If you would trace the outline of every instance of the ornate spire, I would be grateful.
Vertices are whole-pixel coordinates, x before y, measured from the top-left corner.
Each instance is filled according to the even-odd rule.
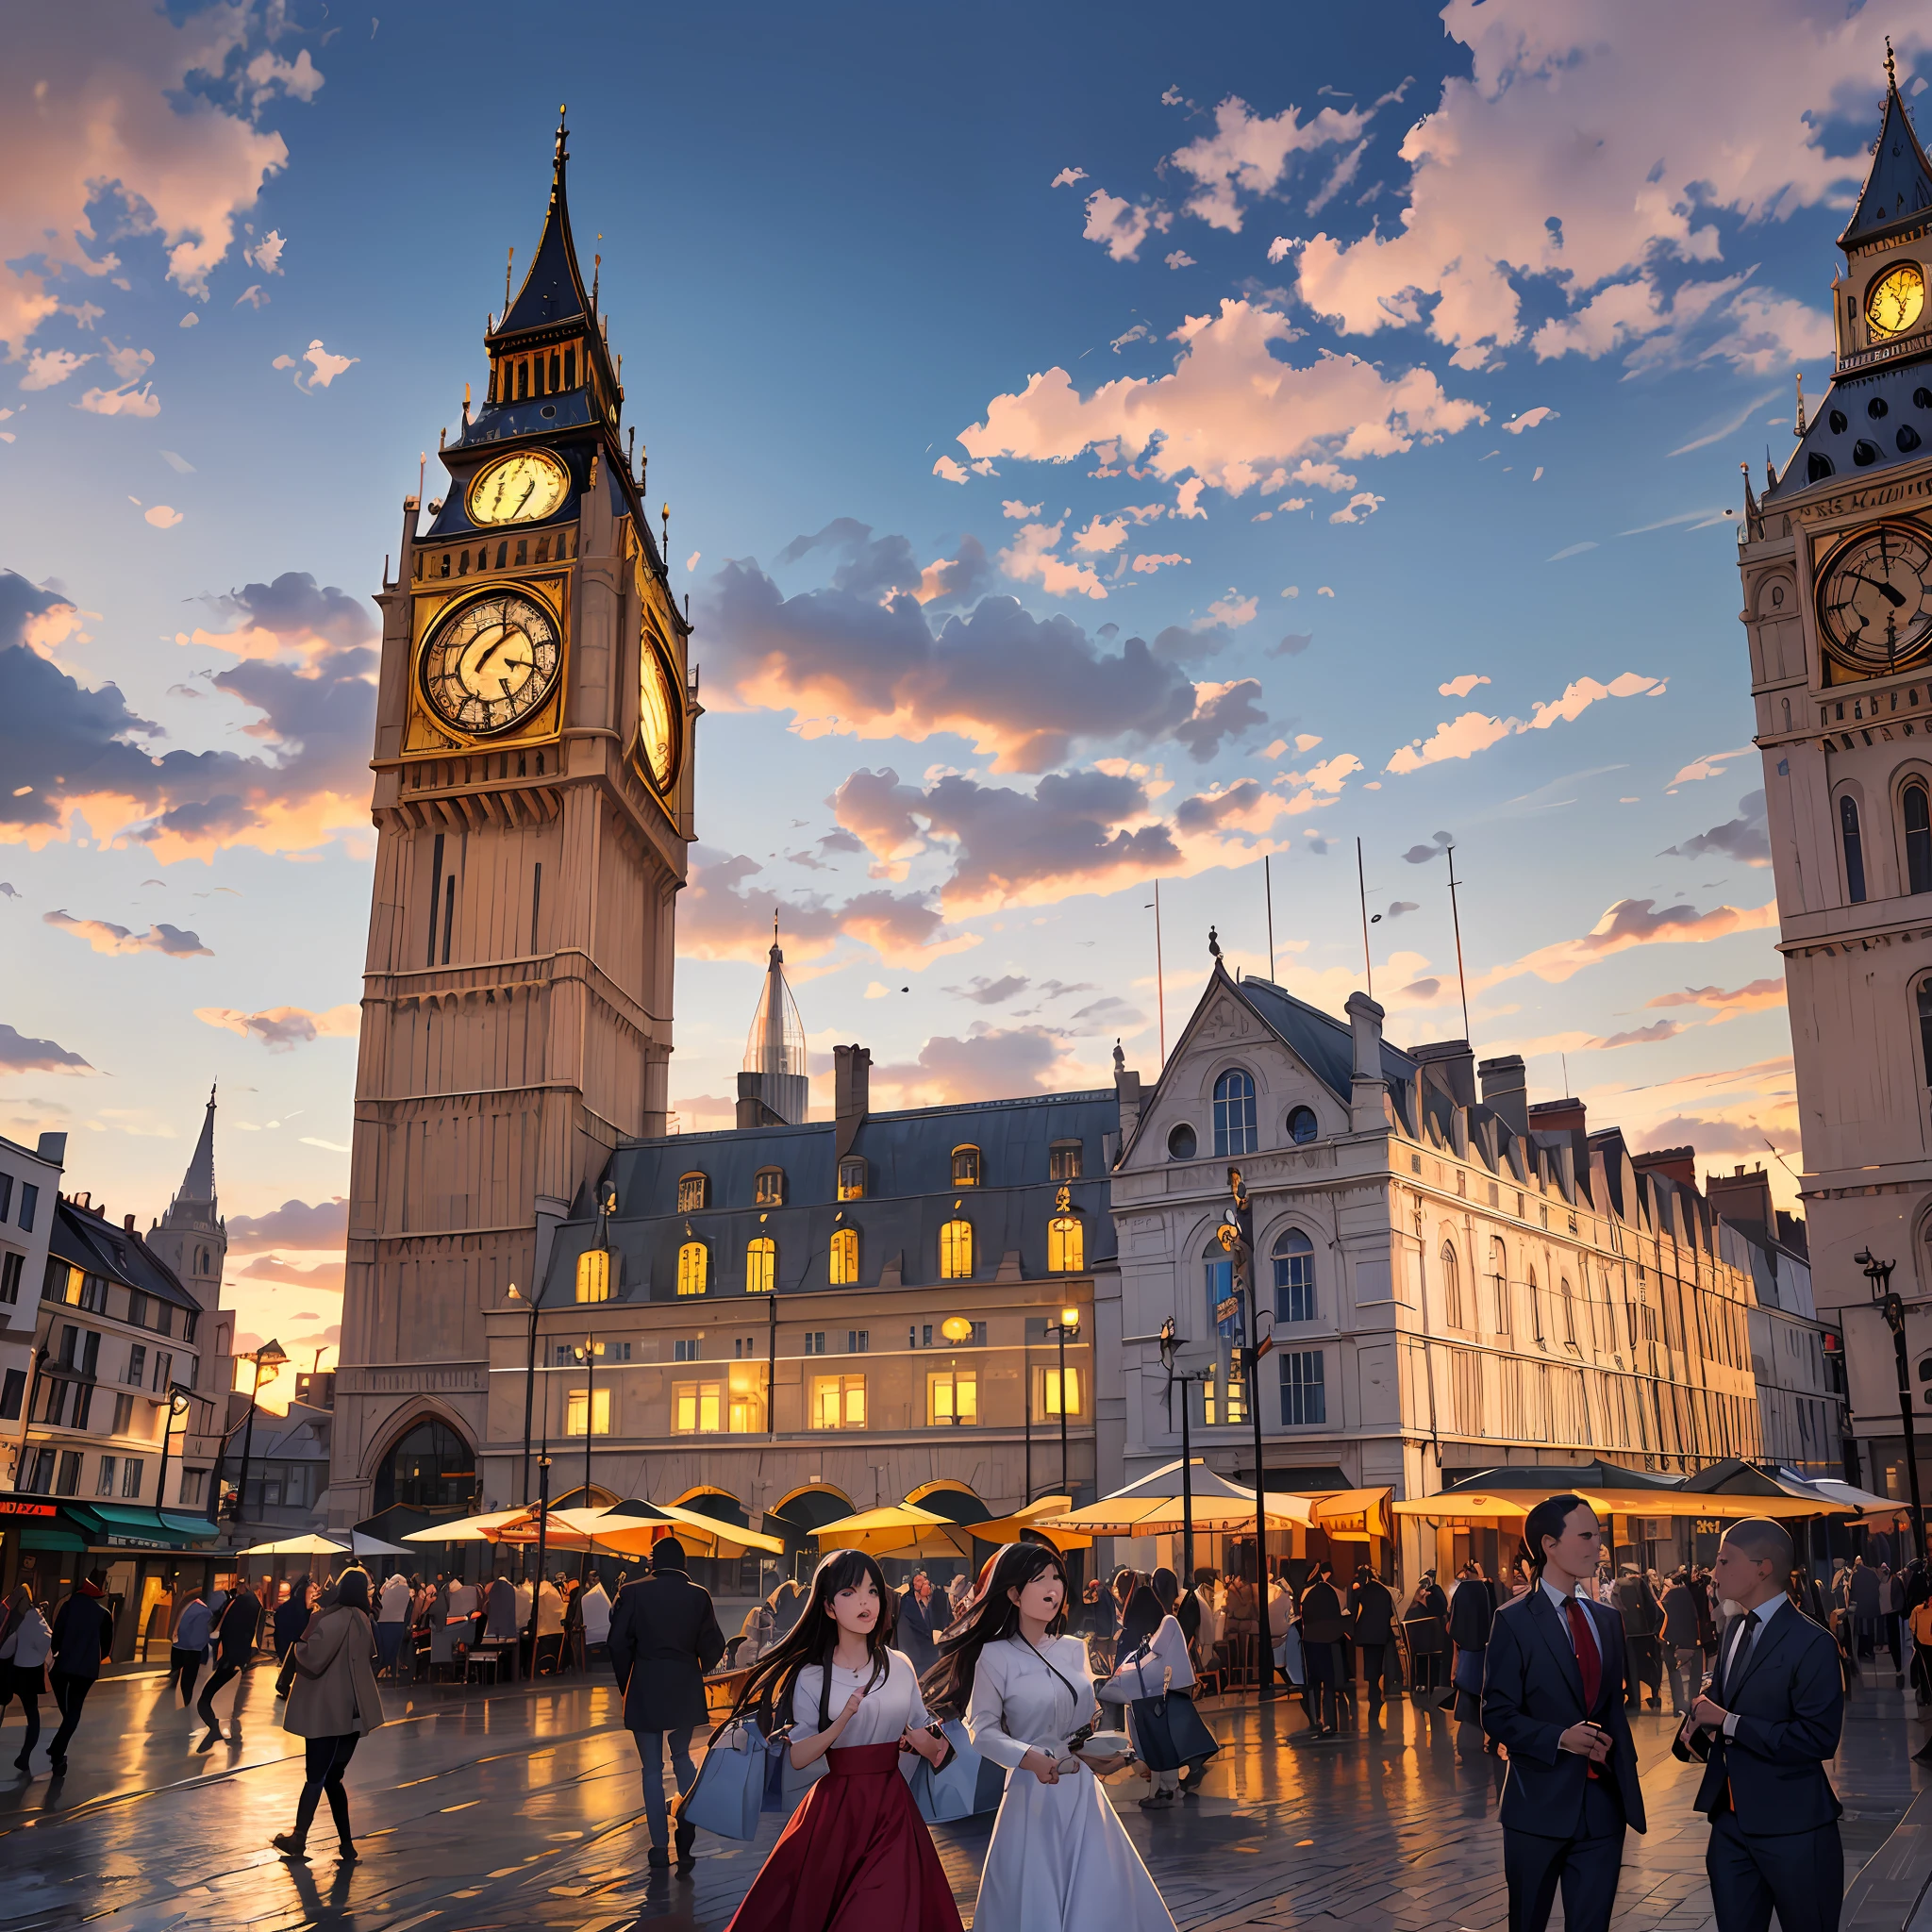
[[[1852,220],[1838,241],[1841,250],[1883,238],[1887,230],[1923,217],[1932,207],[1932,164],[1912,125],[1897,86],[1895,61],[1887,40],[1887,85],[1881,127],[1868,175]]]
[[[755,1083],[754,1091],[769,1109],[790,1124],[800,1124],[806,1118],[808,1091],[805,1031],[799,1010],[784,974],[777,918],[774,911],[773,942],[768,955],[768,970],[747,1040],[741,1081],[741,1093],[745,1092],[745,1075]]]
[[[179,1225],[186,1223],[211,1227],[220,1224],[214,1171],[214,1134],[217,1090],[211,1086],[197,1143],[181,1183],[163,1219],[162,1225]]]
[[[507,301],[506,313],[492,333],[492,340],[573,321],[593,321],[591,300],[581,277],[570,225],[566,192],[567,126],[561,108],[553,160],[553,182],[543,231],[520,291]]]

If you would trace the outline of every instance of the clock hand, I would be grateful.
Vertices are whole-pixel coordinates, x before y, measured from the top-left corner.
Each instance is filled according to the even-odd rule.
[[[524,494],[519,500],[515,509],[512,513],[513,517],[521,515],[525,505],[529,499],[534,491],[536,478],[532,478],[526,485]]]
[[[1902,607],[1906,601],[1904,595],[1885,581],[1872,578],[1861,574],[1848,571],[1843,574],[1848,579],[1868,584],[1876,589],[1895,608]]]

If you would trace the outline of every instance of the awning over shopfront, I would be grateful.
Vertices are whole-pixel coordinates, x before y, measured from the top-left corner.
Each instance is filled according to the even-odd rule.
[[[1038,1526],[1049,1530],[1068,1529],[1083,1534],[1130,1537],[1182,1534],[1186,1523],[1197,1533],[1244,1534],[1254,1527],[1257,1514],[1256,1494],[1208,1469],[1199,1458],[1190,1458],[1189,1496],[1182,1497],[1181,1461],[1171,1462],[1091,1505],[1041,1518]],[[1297,1495],[1271,1492],[1264,1503],[1268,1526],[1281,1528],[1313,1522],[1313,1505]]]
[[[1860,1514],[1858,1506],[1832,1498],[1816,1486],[1789,1476],[1776,1477],[1732,1457],[1684,1480],[1602,1463],[1578,1467],[1506,1466],[1480,1473],[1432,1494],[1405,1499],[1391,1505],[1394,1516],[1424,1519],[1444,1525],[1517,1526],[1534,1505],[1550,1495],[1574,1492],[1603,1516],[1735,1520],[1757,1516],[1782,1520]]]
[[[1392,1534],[1389,1511],[1393,1493],[1391,1487],[1342,1490],[1309,1497],[1314,1506],[1314,1526],[1325,1532],[1331,1541],[1366,1541],[1369,1538],[1388,1538]]]
[[[179,1549],[212,1543],[217,1539],[217,1526],[204,1518],[162,1510],[100,1503],[83,1505],[71,1502],[64,1506],[65,1512],[90,1540],[89,1547],[160,1550]]]

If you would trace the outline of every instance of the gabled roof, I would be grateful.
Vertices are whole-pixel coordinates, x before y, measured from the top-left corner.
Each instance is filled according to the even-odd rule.
[[[1868,175],[1852,220],[1839,239],[1840,248],[1847,250],[1883,236],[1887,231],[1932,212],[1932,165],[1915,132],[1896,85],[1888,51],[1888,86],[1883,122]]]
[[[1251,978],[1227,981],[1234,991],[1308,1067],[1345,1106],[1352,1097],[1354,1055],[1352,1027],[1287,992],[1272,981]],[[1385,1040],[1382,1048],[1382,1075],[1387,1079],[1405,1082],[1414,1077],[1418,1063]]]

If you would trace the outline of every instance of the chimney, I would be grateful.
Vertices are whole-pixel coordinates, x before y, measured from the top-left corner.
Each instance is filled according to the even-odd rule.
[[[1116,1147],[1124,1147],[1130,1141],[1137,1126],[1143,1104],[1141,1079],[1138,1072],[1127,1070],[1124,1051],[1117,1039],[1114,1050],[1114,1081],[1119,1110],[1120,1125]]]
[[[64,1165],[67,1138],[66,1132],[43,1132],[39,1137],[37,1151],[39,1158],[56,1165]]]
[[[89,1208],[91,1201],[91,1191],[81,1191],[70,1196],[70,1205],[78,1210],[84,1211]]]
[[[1690,1192],[1697,1191],[1694,1146],[1688,1145],[1651,1151],[1633,1157],[1633,1165],[1640,1174],[1648,1173],[1659,1174]]]
[[[1776,1239],[1777,1219],[1772,1197],[1770,1176],[1760,1164],[1756,1171],[1747,1173],[1740,1164],[1730,1177],[1712,1174],[1707,1185],[1707,1196],[1714,1211],[1730,1222],[1745,1224],[1759,1224]]]
[[[1533,1104],[1527,1108],[1527,1124],[1530,1133],[1550,1135],[1583,1134],[1586,1129],[1586,1106],[1579,1098],[1565,1098]]]
[[[1353,1070],[1351,1099],[1351,1126],[1354,1131],[1374,1131],[1389,1124],[1389,1108],[1387,1081],[1382,1063],[1384,1008],[1361,992],[1351,993],[1345,1008],[1352,1028]]]
[[[1468,1041],[1457,1040],[1420,1045],[1410,1049],[1410,1058],[1433,1072],[1435,1077],[1457,1107],[1468,1108],[1476,1104],[1474,1051]]]
[[[869,1074],[872,1061],[870,1050],[858,1043],[834,1046],[836,1158],[842,1158],[850,1150],[869,1110]]]
[[[1509,1055],[1484,1060],[1476,1068],[1483,1103],[1518,1136],[1526,1136],[1528,1131],[1525,1064],[1521,1055]]]
[[[136,1222],[136,1214],[130,1211],[124,1214],[123,1225],[125,1230],[131,1233],[135,1231]]]

